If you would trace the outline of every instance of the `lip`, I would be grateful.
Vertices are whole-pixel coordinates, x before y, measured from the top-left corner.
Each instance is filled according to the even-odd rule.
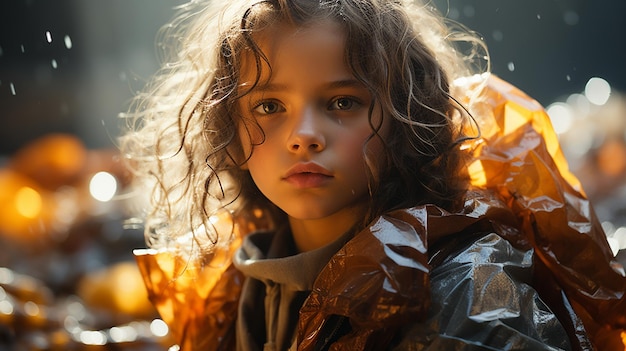
[[[321,186],[331,179],[333,178],[332,172],[321,166],[315,163],[298,163],[288,170],[283,178],[286,181],[299,188],[312,188]]]

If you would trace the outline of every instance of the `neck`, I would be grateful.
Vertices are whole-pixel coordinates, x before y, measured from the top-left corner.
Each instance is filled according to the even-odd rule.
[[[326,245],[334,241],[353,228],[355,224],[363,220],[364,215],[363,211],[352,211],[348,214],[344,213],[340,213],[319,219],[305,219],[305,220],[289,217],[289,222],[296,247],[300,253],[316,249]]]

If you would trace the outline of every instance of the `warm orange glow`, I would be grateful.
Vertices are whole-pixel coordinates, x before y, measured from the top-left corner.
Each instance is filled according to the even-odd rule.
[[[75,180],[84,166],[87,155],[87,151],[81,141],[76,136],[61,134],[50,134],[36,140],[20,149],[13,157],[11,163],[11,168],[28,177],[44,188],[53,190],[60,186],[68,184]]]
[[[212,333],[221,333],[221,329],[228,327],[226,321],[236,314],[236,303],[227,303],[228,309],[224,309],[224,300],[236,301],[238,293],[235,289],[240,274],[231,265],[232,252],[242,244],[238,225],[234,225],[230,214],[225,211],[211,217],[210,222],[212,226],[211,230],[217,230],[220,241],[211,252],[199,253],[190,253],[186,244],[193,243],[184,235],[179,240],[179,247],[164,248],[160,250],[151,249],[135,250],[134,254],[153,302],[162,318],[170,328],[171,335],[177,338],[181,349],[199,349],[198,344],[193,344],[199,340],[209,340],[206,336]],[[246,223],[243,228],[254,228],[254,223]],[[214,318],[219,307],[219,318]],[[192,241],[202,246],[204,242]],[[230,287],[223,283],[228,281],[228,285],[236,284]]]
[[[620,141],[611,140],[606,143],[599,149],[597,161],[598,166],[603,173],[612,177],[616,177],[622,174],[626,171],[626,145]]]
[[[254,217],[259,218],[261,218],[263,215],[263,211],[261,209],[257,208],[256,207],[253,211],[253,213]]]
[[[621,334],[622,342],[625,347],[624,346],[624,350],[626,350],[626,331],[622,331]]]
[[[528,123],[528,109],[512,102],[508,102],[504,107],[504,112],[507,117],[504,121],[504,128],[502,133],[506,135],[512,134],[516,130],[527,123]]]
[[[42,190],[37,184],[27,177],[8,169],[0,169],[0,233],[9,236],[13,239],[20,241],[29,241],[33,238],[43,235],[51,222],[54,211],[54,205],[49,194]]]
[[[110,283],[114,287],[113,298],[116,305],[119,310],[129,314],[136,314],[148,310],[152,310],[152,306],[149,302],[146,290],[137,266],[132,262],[127,263],[123,263],[113,267],[111,271],[112,279]]]
[[[35,190],[29,187],[25,186],[19,189],[16,193],[14,202],[16,210],[20,214],[24,217],[31,219],[36,218],[41,213],[42,205],[42,199],[40,194]]]
[[[583,193],[579,180],[570,172],[567,161],[560,147],[558,137],[552,126],[549,116],[538,102],[528,97],[522,92],[504,81],[491,77],[488,81],[487,87],[482,93],[482,101],[471,106],[471,111],[480,117],[481,139],[476,142],[475,147],[481,143],[490,147],[477,147],[472,151],[477,159],[469,167],[470,176],[473,185],[481,187],[490,187],[503,180],[494,176],[507,170],[497,168],[510,164],[509,157],[519,157],[522,162],[526,154],[514,154],[516,149],[510,150],[511,141],[507,139],[513,136],[521,137],[519,150],[539,151],[522,144],[527,143],[533,144],[533,139],[525,140],[532,135],[526,135],[525,131],[531,129],[543,139],[545,147],[562,177],[576,190]],[[481,80],[470,79],[457,82],[459,89],[470,91],[478,87]],[[487,164],[480,164],[480,160],[490,159]],[[503,145],[506,149],[500,149]],[[483,172],[483,168],[489,172]]]
[[[485,172],[481,162],[478,159],[469,165],[468,168],[469,175],[471,180],[471,184],[478,187],[483,187],[486,185],[487,181]]]
[[[122,262],[93,273],[82,280],[79,284],[78,292],[80,296],[88,305],[120,312],[133,316],[146,318],[152,316],[154,312],[154,308],[148,299],[147,293],[137,266],[134,262]]]

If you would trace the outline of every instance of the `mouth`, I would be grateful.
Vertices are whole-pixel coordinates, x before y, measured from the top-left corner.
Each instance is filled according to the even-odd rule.
[[[299,163],[289,169],[283,178],[284,180],[298,188],[311,188],[323,186],[327,182],[333,178],[332,172],[321,166],[314,163]]]

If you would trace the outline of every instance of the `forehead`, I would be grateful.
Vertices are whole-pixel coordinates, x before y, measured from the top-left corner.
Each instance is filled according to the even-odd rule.
[[[298,26],[292,24],[281,22],[276,23],[253,35],[253,39],[260,53],[259,57],[255,55],[254,50],[247,50],[242,56],[240,71],[242,83],[247,84],[256,79],[259,68],[261,81],[270,79],[270,72],[273,77],[280,75],[288,77],[292,74],[296,74],[302,78],[309,76],[314,77],[318,74],[324,73],[342,75],[349,73],[345,58],[346,34],[344,29],[334,21],[328,20],[321,20],[316,22]],[[255,57],[259,58],[258,63]]]

